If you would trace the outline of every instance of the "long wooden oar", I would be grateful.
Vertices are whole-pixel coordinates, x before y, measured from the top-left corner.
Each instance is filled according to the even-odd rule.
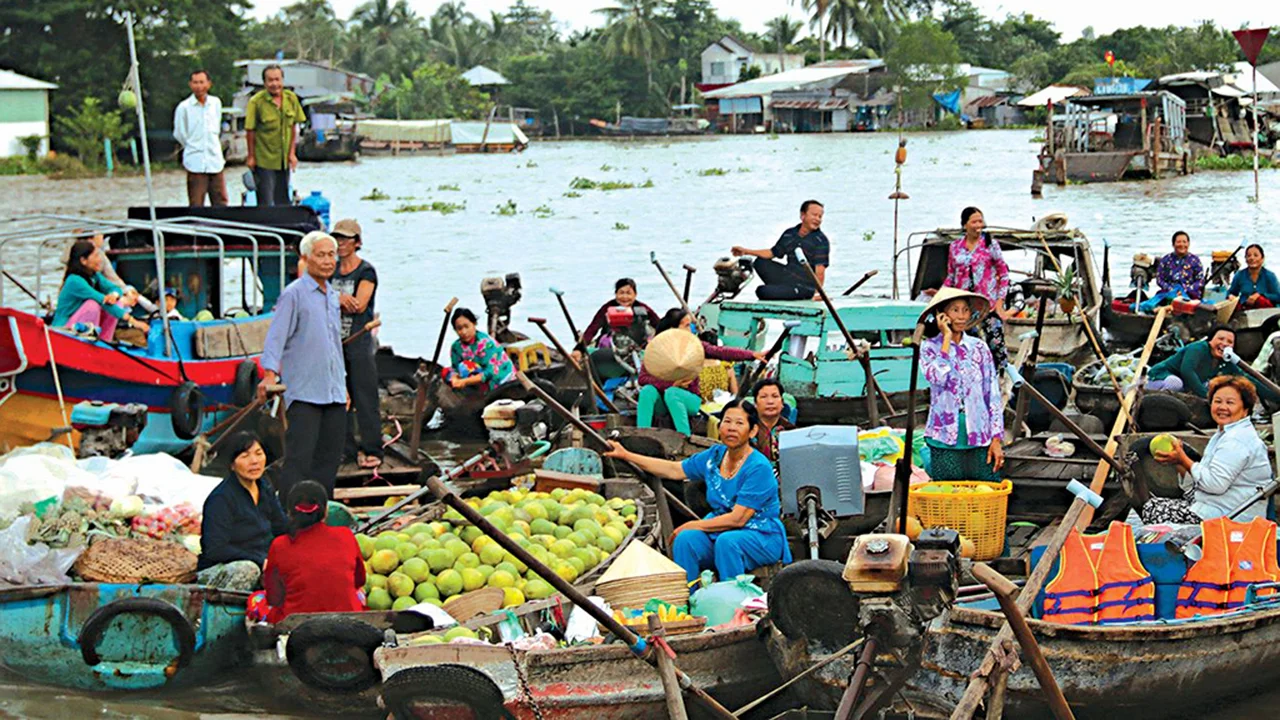
[[[1047,581],[1049,573],[1072,529],[1087,528],[1093,517],[1093,502],[1099,502],[1099,493],[1111,468],[1105,460],[1100,460],[1088,493],[1077,495],[1045,548],[1045,552],[1030,574],[1017,599],[1017,606],[1022,613],[1029,611],[1036,597]],[[992,682],[991,674],[1004,672],[997,668],[996,648],[1001,647],[1015,638],[1009,623],[1005,622],[999,630],[951,716],[951,720],[967,720],[973,716]],[[1106,455],[1114,455],[1118,446],[1118,437],[1128,425],[1130,408],[1168,311],[1167,306],[1159,309],[1135,372],[1135,382],[1124,400],[1105,449]]]
[[[602,402],[609,411],[616,414],[620,412],[611,399],[606,395],[604,391],[595,381],[591,374],[585,369],[584,365],[591,362],[590,358],[584,355],[583,359],[580,364],[551,331],[548,326],[546,318],[530,317],[529,321],[538,326],[547,338],[570,365],[580,372],[594,395]]]
[[[432,358],[430,371],[434,374],[427,376],[421,365],[415,375],[416,383],[413,418],[410,434],[410,447],[414,453],[419,452],[423,425],[426,421],[424,416],[426,403],[432,388],[440,380],[440,374],[435,371],[439,368],[438,361],[451,319],[452,312],[458,301],[458,297],[452,297],[443,309],[443,318]]]
[[[638,658],[657,668],[658,662],[656,653],[660,651],[645,641],[585,596],[566,580],[546,566],[515,541],[489,522],[487,518],[464,501],[438,478],[432,477],[427,482],[427,487],[440,500],[448,505],[550,584],[576,606],[584,611],[626,644]],[[677,667],[673,667],[679,686],[689,697],[714,717],[734,720],[734,715],[703,690],[695,685],[690,677]]]
[[[490,459],[487,452],[482,452],[477,454],[445,473],[443,477],[435,475],[430,476],[420,489],[402,499],[375,517],[371,518],[355,529],[357,533],[364,533],[374,528],[400,510],[433,492],[430,486],[433,482],[443,486],[443,481],[451,481],[469,472],[471,468]]]
[[[656,256],[656,252],[650,251],[650,259],[652,263],[657,269],[684,311],[689,315],[695,328],[698,326],[697,317],[686,301],[684,296],[679,291],[670,277],[659,261]]]
[[[382,322],[379,316],[375,315],[373,319],[366,323],[361,329],[347,337],[341,342],[344,347],[369,332],[380,327]]]
[[[740,385],[737,398],[742,399],[750,393],[752,387],[772,359],[780,350],[794,328],[799,326],[802,322],[793,320],[783,322],[783,330],[765,355],[748,373]]]

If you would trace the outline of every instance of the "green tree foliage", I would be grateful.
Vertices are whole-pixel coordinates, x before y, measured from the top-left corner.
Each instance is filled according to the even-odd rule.
[[[773,51],[777,53],[785,53],[790,46],[795,42],[797,36],[803,27],[803,23],[788,16],[782,15],[767,21],[765,25],[766,30],[765,36]]]
[[[490,107],[488,95],[474,88],[462,78],[458,68],[444,63],[429,61],[416,68],[410,77],[404,77],[393,83],[385,75],[378,80],[381,88],[374,103],[374,112],[382,118],[427,119],[445,118],[470,119],[483,117]]]
[[[104,157],[104,140],[110,140],[115,147],[127,134],[131,125],[123,116],[121,110],[107,110],[98,98],[90,96],[84,98],[79,107],[56,119],[55,128],[63,143],[87,166],[96,168],[102,166]]]
[[[348,40],[346,26],[336,15],[328,0],[300,0],[283,8],[275,15],[259,23],[251,22],[246,26],[247,54],[251,57],[271,57],[282,50],[287,57],[324,60],[338,67],[346,61]]]
[[[661,0],[616,0],[614,5],[595,10],[607,19],[602,38],[608,55],[615,57],[623,55],[643,60],[646,70],[646,88],[654,88],[653,67],[655,62],[664,59],[671,38],[666,29],[658,19],[659,10],[663,7]]]
[[[232,62],[243,56],[243,14],[248,6],[239,0],[132,0],[124,4],[100,0],[31,0],[0,2],[0,63],[7,69],[58,84],[60,88],[49,95],[53,117],[69,117],[89,96],[114,98],[128,75],[129,61],[123,10],[132,8],[138,20],[135,29],[148,122],[167,128],[175,105],[188,94],[187,81],[190,70],[202,67],[210,70],[215,82],[214,92],[227,98],[238,85]],[[59,132],[52,137],[55,148],[68,149]]]
[[[963,85],[963,78],[958,76],[957,66],[961,61],[960,50],[953,36],[934,21],[928,19],[905,24],[900,29],[885,58],[895,85],[901,88],[904,108],[923,108],[931,105],[933,93],[953,90]]]

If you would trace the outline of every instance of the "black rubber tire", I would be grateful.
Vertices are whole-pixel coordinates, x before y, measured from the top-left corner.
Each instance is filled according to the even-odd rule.
[[[1183,400],[1172,394],[1157,392],[1152,392],[1143,396],[1135,417],[1136,425],[1144,432],[1153,432],[1184,429],[1193,416],[1192,410]]]
[[[195,650],[195,632],[191,623],[179,608],[167,602],[151,597],[130,597],[113,601],[95,610],[82,626],[77,639],[85,665],[93,666],[99,664],[101,660],[96,647],[104,631],[116,617],[127,614],[156,616],[168,623],[173,631],[179,650],[176,667],[182,668],[189,664]]]
[[[334,693],[355,693],[374,687],[381,677],[373,663],[373,651],[383,644],[384,635],[382,631],[362,621],[341,617],[323,617],[307,621],[291,632],[286,645],[286,657],[293,674],[307,686]],[[343,657],[352,659],[356,664],[355,671],[344,671],[342,675],[324,672],[323,666],[317,666],[315,659],[323,661]]]
[[[843,563],[827,560],[800,560],[786,567],[772,579],[767,598],[770,621],[791,640],[805,639],[818,643],[826,649],[835,650],[852,642],[858,635],[857,619],[859,607],[858,596],[852,593],[846,581],[842,579]]]
[[[397,720],[416,720],[412,705],[418,701],[436,700],[458,704],[469,708],[478,720],[498,718],[515,720],[506,707],[502,691],[491,678],[479,669],[450,663],[409,668],[396,673],[385,681],[381,690],[381,697],[384,707]]]
[[[178,438],[184,440],[194,439],[203,428],[204,400],[203,394],[195,383],[188,380],[176,387],[171,395],[170,406],[170,414],[173,431]]]
[[[243,360],[237,365],[233,389],[233,404],[238,407],[244,407],[250,404],[255,399],[260,378],[258,365],[253,360]]]

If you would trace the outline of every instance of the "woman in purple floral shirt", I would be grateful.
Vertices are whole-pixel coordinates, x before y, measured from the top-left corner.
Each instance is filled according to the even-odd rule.
[[[947,276],[942,285],[976,293],[986,299],[992,309],[981,321],[983,334],[998,368],[1008,362],[1002,321],[1008,317],[1004,307],[1004,300],[1009,290],[1010,282],[1009,268],[1003,257],[999,244],[983,233],[985,226],[983,213],[977,207],[966,207],[960,215],[965,235],[950,244]]]
[[[925,315],[934,314],[935,320],[926,327],[938,332],[921,343],[920,363],[925,379],[930,385],[930,409],[925,431],[926,442],[930,448],[930,476],[936,480],[997,480],[1004,461],[1001,442],[1004,429],[1003,404],[998,381],[998,372],[987,345],[964,331],[978,324],[988,308],[987,299],[977,294],[943,287],[925,311]]]
[[[514,365],[502,345],[485,333],[477,329],[477,319],[473,312],[465,308],[458,308],[452,316],[452,324],[458,336],[451,349],[451,368],[446,373],[446,379],[455,390],[477,385],[484,394],[500,385],[516,379]]]
[[[1196,255],[1189,253],[1190,239],[1186,232],[1179,230],[1172,235],[1173,252],[1162,257],[1158,264],[1156,280],[1158,287],[1158,292],[1136,308],[1138,312],[1151,313],[1159,306],[1168,304],[1178,297],[1197,300],[1202,297],[1205,279],[1202,263]]]

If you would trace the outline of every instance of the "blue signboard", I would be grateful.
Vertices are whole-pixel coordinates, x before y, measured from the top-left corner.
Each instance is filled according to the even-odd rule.
[[[1144,79],[1128,77],[1110,77],[1106,78],[1094,78],[1094,95],[1123,95],[1136,93],[1141,91],[1151,83],[1151,79]]]

